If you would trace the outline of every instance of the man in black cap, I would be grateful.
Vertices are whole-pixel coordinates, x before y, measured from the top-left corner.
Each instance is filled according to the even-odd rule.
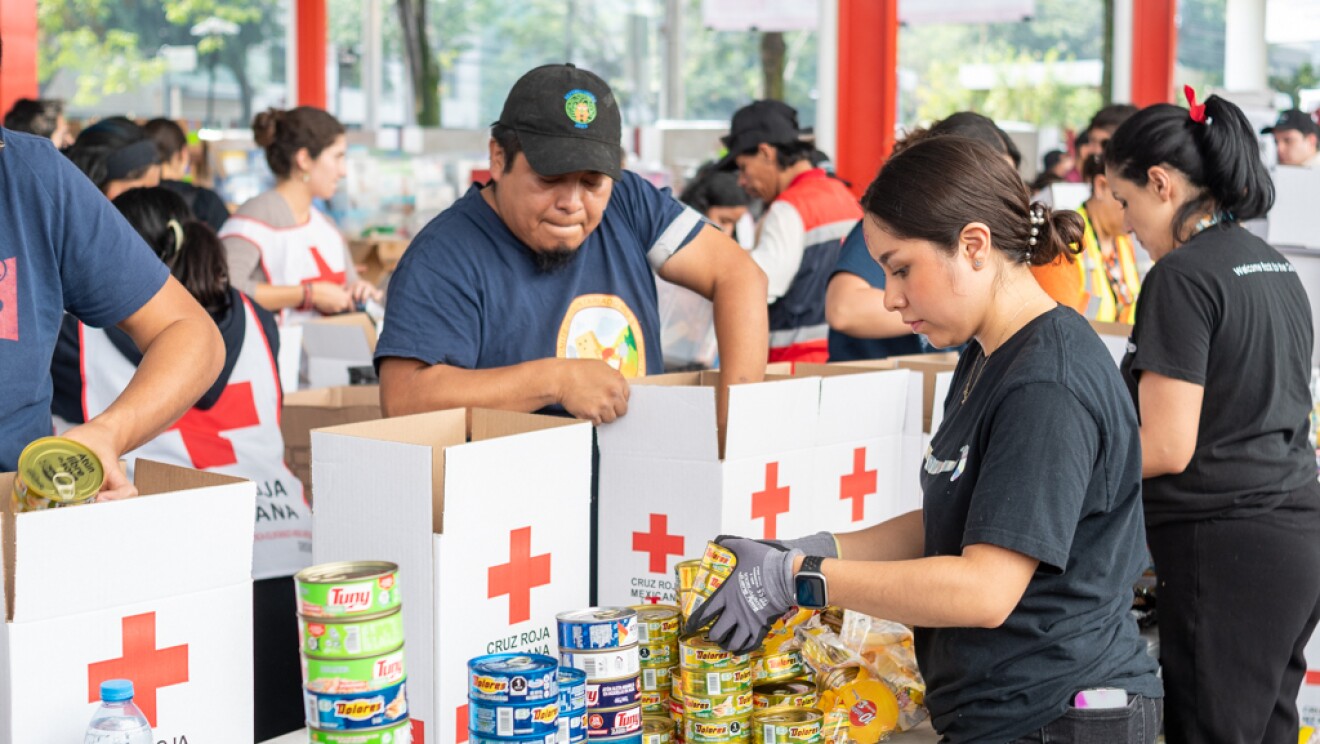
[[[1262,134],[1273,134],[1275,140],[1279,164],[1312,168],[1320,167],[1320,157],[1317,157],[1318,142],[1320,142],[1320,125],[1308,114],[1295,108],[1281,112],[1275,124],[1262,130]]]
[[[795,110],[780,101],[762,99],[734,113],[729,135],[722,139],[728,151],[720,167],[738,170],[740,184],[753,198],[761,200],[767,207],[757,227],[757,243],[751,255],[767,275],[770,331],[770,361],[827,361],[828,349],[825,301],[828,280],[839,257],[841,241],[863,216],[857,198],[844,185],[813,164],[814,144],[803,141]]]
[[[391,279],[384,327],[376,351],[386,415],[471,406],[523,410],[555,409],[601,424],[627,412],[628,378],[663,372],[654,273],[713,300],[723,373],[719,407],[725,411],[728,384],[763,380],[767,339],[764,275],[737,244],[669,194],[622,168],[620,112],[609,86],[595,74],[567,65],[547,65],[528,72],[515,84],[491,133],[491,183],[473,188],[417,235]]]

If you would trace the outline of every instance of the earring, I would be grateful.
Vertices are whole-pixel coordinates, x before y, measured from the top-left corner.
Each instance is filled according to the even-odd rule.
[[[982,267],[982,260],[978,259],[974,261],[974,268],[978,269]]]

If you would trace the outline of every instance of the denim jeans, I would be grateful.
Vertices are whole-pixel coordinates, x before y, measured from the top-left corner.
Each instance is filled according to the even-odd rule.
[[[1154,744],[1162,726],[1163,699],[1152,699],[1130,694],[1128,705],[1124,708],[1100,709],[1080,709],[1070,707],[1064,715],[1032,733],[1017,740],[1012,744]]]

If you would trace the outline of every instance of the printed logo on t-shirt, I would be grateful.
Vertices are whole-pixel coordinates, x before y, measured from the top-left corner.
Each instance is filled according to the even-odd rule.
[[[19,341],[18,301],[17,294],[18,279],[17,274],[17,256],[0,262],[0,340]]]
[[[959,458],[955,460],[939,460],[934,457],[933,449],[929,446],[926,450],[924,468],[927,474],[936,475],[952,472],[950,482],[958,480],[964,472],[969,452],[969,446],[963,445],[959,452]]]
[[[640,325],[634,313],[622,299],[613,295],[591,294],[577,297],[570,305],[561,324],[557,344],[557,356],[570,359],[591,359],[602,360],[628,378],[644,376],[646,372],[645,344]]]

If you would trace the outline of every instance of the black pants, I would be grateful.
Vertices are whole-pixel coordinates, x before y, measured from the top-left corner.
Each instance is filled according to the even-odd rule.
[[[253,627],[255,727],[254,741],[261,742],[303,728],[304,722],[295,593],[292,576],[253,581]]]
[[[1126,708],[1102,709],[1081,709],[1071,708],[1061,717],[1029,735],[1016,740],[1013,744],[1154,744],[1159,733],[1163,701],[1130,694]]]
[[[1167,744],[1204,743],[1296,744],[1299,726],[1296,699],[1306,668],[1303,651],[1320,615],[1320,510],[1281,508],[1258,516],[1163,525],[1147,529],[1158,578],[1160,652],[1165,692],[1165,731]]]

